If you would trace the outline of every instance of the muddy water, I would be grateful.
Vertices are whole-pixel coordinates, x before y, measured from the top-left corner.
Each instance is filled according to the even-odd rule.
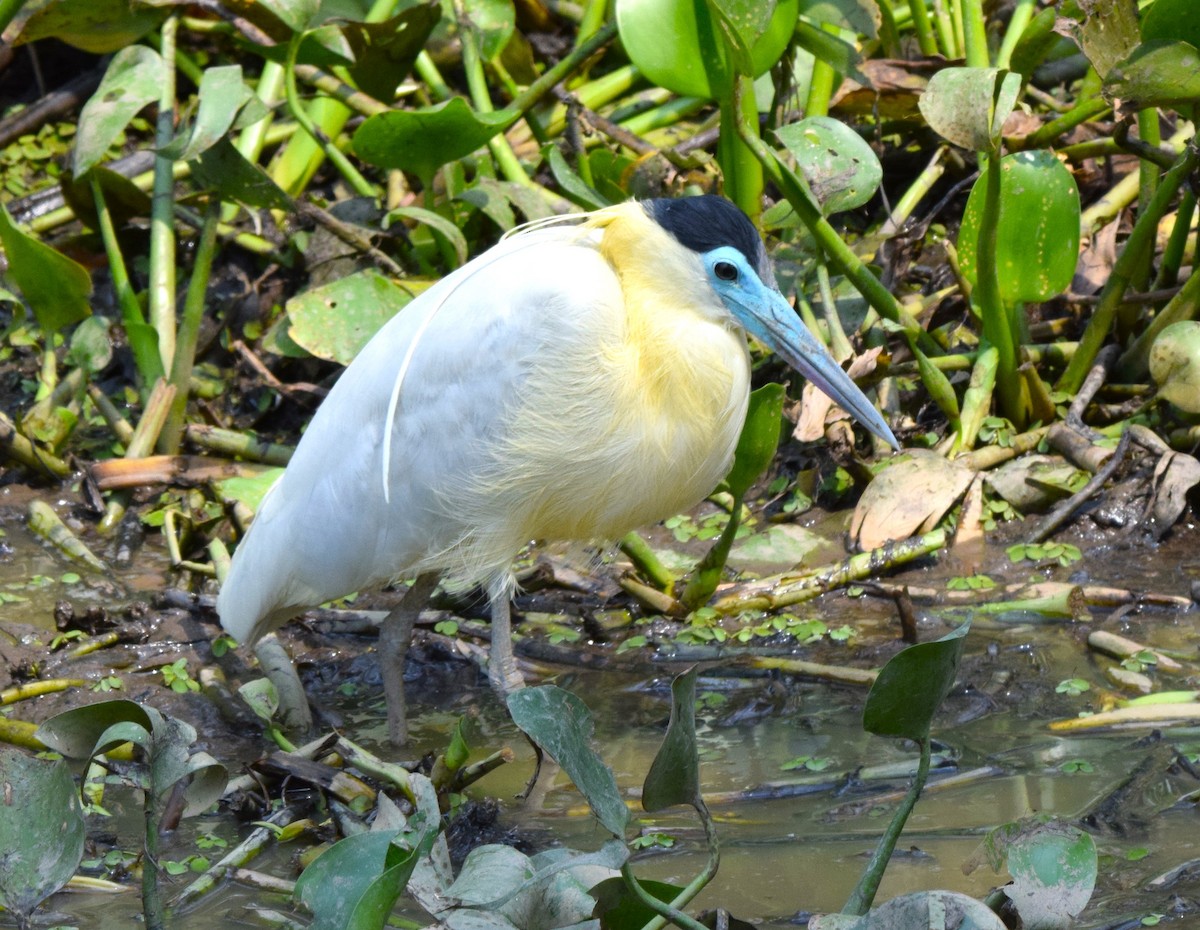
[[[1103,626],[1182,656],[1186,673],[1159,682],[1162,689],[1191,686],[1200,637],[1189,614],[1146,612],[1115,621],[1096,613],[1091,623],[975,621],[960,682],[935,730],[946,763],[938,774],[976,773],[957,787],[932,787],[916,808],[880,892],[880,901],[908,891],[941,888],[982,896],[1005,879],[984,867],[963,873],[989,827],[1036,813],[1072,820],[1103,811],[1091,828],[1103,857],[1100,888],[1081,925],[1093,928],[1172,909],[1200,894],[1196,883],[1148,891],[1148,880],[1200,854],[1192,805],[1174,801],[1198,785],[1186,772],[1153,767],[1110,811],[1099,806],[1156,752],[1146,730],[1070,735],[1052,733],[1046,723],[1096,706],[1106,663],[1083,646],[1087,627]],[[701,678],[699,727],[703,785],[720,825],[723,855],[719,877],[698,902],[771,927],[792,926],[807,913],[837,910],[849,894],[907,777],[871,778],[874,767],[916,763],[911,747],[866,735],[860,727],[863,690],[823,683],[725,673]],[[503,818],[534,842],[591,849],[603,840],[575,793],[560,779],[534,814],[511,800],[529,773],[529,753],[482,680],[458,668],[448,678],[433,672],[414,702],[414,748],[403,756],[443,747],[456,719],[469,713],[473,746],[480,755],[508,744],[518,759],[475,786],[474,793],[503,799]],[[597,715],[597,745],[623,788],[635,793],[656,751],[669,711],[669,664],[656,676],[559,670],[557,682],[581,695]],[[0,591],[23,599],[0,605],[0,636],[33,624],[51,636],[53,603],[66,597],[78,606],[120,604],[110,585],[69,575],[76,570],[29,538],[9,510],[0,569]],[[1159,549],[1092,547],[1082,564],[1040,575],[1184,594],[1200,572],[1195,535],[1185,532]],[[880,642],[894,638],[889,604],[833,597],[801,612],[836,626],[848,622],[864,632],[852,645],[825,643],[808,649],[807,659],[874,666],[888,657]],[[676,836],[674,849],[641,856],[636,870],[645,877],[685,882],[704,864],[698,825],[686,816],[642,819],[640,826]],[[352,698],[319,686],[315,696],[340,715],[347,734],[387,757],[379,695],[364,679]],[[135,893],[116,898],[59,894],[50,904],[64,922],[101,927],[129,927],[140,910]],[[259,892],[229,889],[209,897],[179,924],[200,930],[242,922],[245,905],[285,906]],[[247,830],[225,814],[190,820],[168,843],[165,858],[183,858],[196,850],[196,837],[210,833],[232,843]],[[114,790],[106,800],[117,818],[91,823],[90,834],[115,833],[123,850],[138,848],[134,799]],[[144,595],[171,580],[152,542],[120,581]],[[239,746],[214,740],[202,729],[201,746],[232,766],[265,746],[254,737]],[[291,878],[296,849],[280,848],[257,862],[256,868]],[[902,578],[912,585],[940,584],[954,569],[935,567],[910,571]],[[154,700],[155,673],[133,670],[131,696]],[[921,620],[921,638],[932,638],[950,629],[947,620],[928,612]],[[1055,686],[1067,677],[1089,680],[1094,690],[1079,696],[1056,693]],[[1174,728],[1168,738],[1185,748],[1200,747],[1200,733]],[[820,759],[820,772],[784,770],[798,756]],[[991,554],[998,578],[1008,570],[999,549]],[[36,718],[18,705],[13,716]],[[358,639],[343,651],[366,648]]]

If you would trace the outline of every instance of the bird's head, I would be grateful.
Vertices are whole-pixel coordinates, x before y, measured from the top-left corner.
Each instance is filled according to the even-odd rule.
[[[807,329],[779,291],[763,243],[752,223],[738,207],[722,197],[708,195],[688,198],[648,200],[642,204],[647,216],[670,235],[674,248],[685,249],[700,260],[708,287],[715,293],[737,324],[770,348],[877,436],[898,449],[898,444],[883,418],[817,339]],[[663,267],[669,269],[673,264],[666,255],[659,257]]]

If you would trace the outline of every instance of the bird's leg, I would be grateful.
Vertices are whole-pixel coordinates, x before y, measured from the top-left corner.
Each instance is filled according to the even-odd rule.
[[[511,628],[511,606],[509,592],[507,586],[496,585],[490,592],[491,622],[491,645],[489,661],[489,679],[492,686],[500,695],[504,697],[524,687],[524,680],[516,665],[513,652]]]
[[[415,623],[421,611],[428,601],[440,579],[437,572],[420,574],[399,603],[383,620],[380,631],[378,654],[387,707],[388,739],[393,745],[400,746],[406,743],[408,735],[406,704],[404,686],[404,666]]]

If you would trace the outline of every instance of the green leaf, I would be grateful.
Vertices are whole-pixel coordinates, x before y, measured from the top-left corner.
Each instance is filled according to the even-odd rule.
[[[1007,867],[1013,881],[1002,889],[1015,906],[1021,918],[1021,925],[1030,930],[1049,930],[1070,926],[1089,901],[1095,886],[1098,864],[1095,843],[1089,834],[1068,824],[1049,822],[1024,829],[1018,837],[1009,841],[1007,852]]]
[[[695,728],[695,688],[697,671],[694,667],[672,680],[672,709],[666,735],[644,781],[642,805],[646,811],[654,813],[679,804],[698,806],[701,802],[699,783],[699,762]]]
[[[1200,48],[1200,17],[1196,16],[1197,10],[1194,0],[1155,0],[1144,13],[1141,22],[1141,39],[1145,42],[1152,42],[1158,40],[1186,42],[1195,47]]]
[[[857,208],[871,199],[878,189],[882,180],[882,166],[874,152],[858,133],[841,121],[828,117],[819,116],[807,118],[780,128],[776,132],[779,141],[796,158],[797,164],[825,216]]]
[[[138,45],[122,49],[112,59],[99,86],[80,113],[76,135],[72,174],[79,178],[100,161],[137,113],[148,104],[158,100],[164,78],[164,63],[156,51],[144,46]]]
[[[996,228],[996,262],[1000,295],[1005,305],[1046,301],[1063,292],[1070,285],[1078,260],[1080,237],[1080,204],[1078,190],[1071,172],[1049,150],[1017,152],[1000,160],[1000,213]],[[960,264],[965,277],[974,285],[977,281],[979,229],[985,198],[982,176],[973,186],[960,229],[958,243]]]
[[[394,834],[387,832],[367,832],[342,839],[315,860],[301,875],[295,885],[294,897],[314,914],[312,930],[380,930],[405,887],[419,858],[417,849],[405,850],[393,845]]]
[[[1200,100],[1200,50],[1189,42],[1157,40],[1140,45],[1125,59],[1114,65],[1104,82],[1105,95],[1120,99],[1122,113],[1149,107],[1176,107],[1193,104]]]
[[[459,265],[466,264],[468,253],[468,244],[462,232],[453,221],[431,210],[411,206],[396,208],[387,213],[383,222],[384,228],[388,229],[399,219],[409,219],[428,226],[439,237],[454,249]]]
[[[90,373],[99,372],[109,364],[112,358],[112,347],[110,335],[110,322],[105,317],[91,316],[81,321],[72,334],[67,354],[67,360],[70,365]]]
[[[341,28],[355,61],[348,69],[357,87],[379,100],[391,103],[398,86],[411,71],[417,57],[425,46],[431,33],[441,17],[440,3],[417,3],[387,20],[379,23],[355,22],[341,23]]]
[[[733,464],[725,480],[734,497],[740,500],[773,460],[779,442],[784,394],[783,385],[771,383],[751,392],[746,418],[738,441]]]
[[[551,685],[532,688],[527,687],[508,696],[507,704],[515,724],[558,762],[590,805],[593,813],[603,826],[619,839],[623,839],[630,814],[619,793],[613,773],[600,759],[590,745],[594,727],[591,713],[578,697]]]
[[[160,150],[160,154],[173,160],[192,160],[227,136],[243,107],[249,109],[251,122],[262,118],[270,111],[245,83],[240,65],[207,67],[202,74],[197,96],[199,104],[192,126],[179,134]]]
[[[48,747],[71,759],[89,759],[97,752],[106,751],[97,748],[104,734],[111,732],[114,726],[128,724],[138,727],[148,735],[153,727],[157,712],[131,701],[120,699],[96,703],[61,713],[44,722],[36,732],[36,737]]]
[[[630,59],[650,81],[676,93],[709,98],[728,96],[735,70],[729,41],[705,0],[617,0],[616,17],[622,43]],[[752,0],[713,0],[723,13],[737,40],[749,46],[750,70],[755,77],[771,68],[779,59],[790,40],[797,16],[799,0],[778,0],[766,27],[760,28],[764,14],[772,5]]]
[[[463,98],[455,97],[443,103],[417,110],[391,111],[371,116],[354,133],[352,142],[356,154],[365,161],[383,168],[409,171],[428,183],[442,165],[471,154],[514,123],[520,116],[519,112],[506,110],[489,113],[475,113]]]
[[[493,61],[499,56],[512,37],[516,27],[516,11],[512,0],[467,0],[463,5],[467,16],[478,37],[480,44],[480,54],[485,61]]]
[[[965,623],[938,640],[910,646],[892,658],[880,672],[868,695],[864,710],[864,728],[875,735],[901,737],[919,741],[927,739],[934,714],[953,685],[970,623]]]
[[[611,205],[610,201],[590,186],[586,184],[568,163],[556,144],[548,142],[542,149],[542,153],[546,160],[557,185],[564,195],[572,201],[587,210],[596,210]]]
[[[510,846],[490,844],[478,847],[468,854],[456,879],[444,892],[447,897],[459,899],[464,905],[477,906],[493,904],[507,898],[512,891],[532,878],[535,872],[528,856]]]
[[[1046,59],[1051,50],[1056,47],[1061,37],[1053,30],[1057,19],[1057,9],[1053,6],[1049,6],[1042,10],[1026,25],[1013,50],[1010,61],[1011,70],[1021,74],[1027,81],[1033,73]]]
[[[250,477],[243,476],[224,479],[214,482],[221,500],[239,500],[253,510],[257,510],[264,496],[283,473],[284,468],[272,468]]]
[[[631,891],[622,877],[615,877],[601,882],[592,889],[592,893],[597,902],[592,915],[600,919],[603,930],[640,930],[655,918],[656,914]],[[683,890],[682,886],[651,880],[639,879],[640,885],[656,899],[665,903],[673,902]]]
[[[295,209],[294,202],[260,167],[250,162],[240,153],[229,139],[225,138],[203,151],[198,158],[189,163],[194,180],[208,189],[215,190],[225,199],[237,202],[253,208],[291,211]]]
[[[1021,88],[1020,74],[991,68],[951,67],[939,71],[931,78],[925,91],[919,99],[919,109],[930,127],[953,144],[977,152],[992,152],[999,146],[1002,126],[1014,107]]]
[[[0,747],[0,782],[4,787],[3,801],[0,805],[0,906],[17,917],[18,924],[25,926],[27,917],[39,903],[62,887],[72,877],[82,858],[86,831],[75,784],[67,767],[62,761],[50,762],[38,759],[10,747]]]
[[[1057,6],[1058,20],[1057,29],[1074,38],[1101,78],[1107,79],[1112,67],[1131,53],[1139,42],[1139,26],[1136,0],[1061,0]]]
[[[91,315],[90,297],[92,290],[90,275],[81,265],[19,229],[4,208],[0,205],[0,236],[9,264],[7,275],[16,283],[32,310],[40,328],[47,333],[51,333]]]
[[[960,893],[944,891],[910,893],[890,900],[861,917],[843,914],[822,916],[822,930],[929,930],[952,927],[956,930],[1005,930],[1005,924],[983,903]]]
[[[238,689],[238,693],[258,718],[268,723],[272,721],[279,705],[279,699],[277,690],[273,682],[266,677],[244,683]]]
[[[286,309],[290,322],[289,337],[317,357],[333,360],[348,365],[361,349],[380,328],[413,299],[414,294],[378,272],[368,269],[299,294],[287,302]]]
[[[21,26],[14,43],[18,45],[48,38],[55,38],[75,47],[97,55],[109,54],[130,45],[156,28],[167,15],[165,10],[146,9],[132,4],[127,0],[53,0],[33,12]]]

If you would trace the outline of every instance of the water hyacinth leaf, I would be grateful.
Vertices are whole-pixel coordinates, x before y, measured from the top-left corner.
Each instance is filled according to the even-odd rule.
[[[339,841],[314,861],[300,876],[295,885],[294,899],[309,909],[315,917],[310,925],[315,930],[378,930],[384,925],[418,860],[417,849],[403,849],[393,843],[394,834],[386,832],[368,832],[347,837]]]
[[[802,18],[797,22],[794,38],[796,45],[832,67],[837,72],[852,78],[865,87],[871,85],[870,79],[863,74],[860,69],[863,59],[857,47],[844,39],[812,24]]]
[[[484,60],[491,61],[497,58],[511,39],[516,26],[516,12],[513,0],[466,0],[463,6],[466,16],[480,43],[480,52]]]
[[[543,157],[545,158],[558,187],[567,198],[587,210],[594,210],[611,205],[611,202],[586,183],[582,179],[568,163],[556,144],[549,143],[542,148]]]
[[[35,736],[45,745],[70,759],[88,760],[97,753],[108,751],[118,744],[112,741],[122,736],[120,732],[113,733],[113,728],[125,724],[149,734],[160,715],[153,709],[128,700],[120,699],[100,702],[61,713],[40,724]]]
[[[0,747],[0,782],[4,787],[4,802],[0,804],[0,906],[16,917],[19,925],[27,926],[26,920],[40,902],[61,888],[74,874],[82,858],[86,831],[75,783],[65,763],[38,759],[12,747]]]
[[[800,0],[799,15],[813,23],[828,24],[873,39],[877,37],[882,18],[877,0]]]
[[[77,326],[72,334],[67,354],[67,362],[71,365],[91,373],[99,372],[107,366],[112,358],[112,345],[109,331],[111,323],[103,317],[91,316],[84,320]]]
[[[617,877],[602,881],[591,890],[597,904],[592,915],[600,920],[603,930],[640,930],[656,917],[656,913],[643,903],[629,888],[623,878]],[[671,903],[683,890],[682,886],[659,881],[639,879],[641,887],[660,902]]]
[[[315,356],[348,365],[360,350],[381,327],[414,298],[413,292],[370,268],[302,293],[286,302],[286,310],[290,323],[288,334],[296,342]]]
[[[499,111],[492,113],[476,113],[462,98],[456,97],[441,104],[416,110],[386,112],[369,117],[355,132],[352,141],[355,152],[363,160],[382,168],[409,171],[427,182],[442,165],[466,156],[483,146],[496,135],[510,127],[521,115],[515,111]]]
[[[427,226],[454,250],[459,264],[465,264],[468,253],[468,245],[465,236],[453,221],[433,211],[418,207],[400,207],[388,212],[383,221],[383,227],[388,230],[397,219],[408,219]]]
[[[1076,41],[1101,78],[1106,78],[1113,66],[1131,54],[1140,41],[1137,4],[1136,0],[1063,0],[1057,6],[1059,21],[1058,28]]]
[[[840,121],[817,115],[780,128],[775,132],[781,144],[795,156],[798,167],[808,183],[825,216],[857,208],[872,199],[882,180],[882,167],[875,153],[856,131]]]
[[[510,713],[516,725],[555,759],[564,770],[587,801],[598,821],[618,839],[623,839],[630,814],[619,792],[612,770],[603,763],[590,745],[594,727],[590,711],[577,696],[551,685],[525,688],[508,696],[507,702]]]
[[[996,228],[996,262],[1001,300],[1007,305],[1048,300],[1065,290],[1071,282],[1078,260],[1080,237],[1080,204],[1078,190],[1071,172],[1048,150],[1017,152],[1000,160],[1000,213]],[[964,276],[973,284],[977,283],[979,229],[985,200],[984,179],[980,178],[973,186],[964,215],[958,238],[959,259]]]
[[[1089,834],[1068,824],[1049,822],[1025,831],[1007,846],[1007,868],[1013,880],[1002,888],[1021,916],[1021,925],[1029,930],[1051,930],[1069,926],[1090,900],[1096,882],[1098,861],[1094,840]]]
[[[1156,0],[1146,11],[1141,20],[1141,39],[1145,42],[1164,40],[1186,42],[1200,49],[1200,18],[1196,14],[1197,9],[1193,0]]]
[[[688,0],[617,0],[616,17],[622,42],[630,59],[650,81],[675,93],[708,98],[726,96],[731,89],[733,73],[719,17],[713,14],[707,3]],[[798,0],[778,0],[766,27],[750,45],[749,56],[753,77],[763,73],[777,62],[791,37],[798,13]],[[725,19],[743,43],[755,34],[764,14],[773,4],[739,0],[726,0],[720,5]]]
[[[92,291],[91,278],[87,271],[73,260],[22,231],[13,221],[5,208],[0,207],[0,236],[8,261],[7,277],[16,284],[32,310],[40,328],[48,334],[91,316],[90,298]]]
[[[228,138],[223,138],[200,154],[198,158],[189,163],[193,179],[207,189],[216,191],[225,199],[253,208],[289,211],[295,210],[295,203],[260,167],[252,163],[242,155]]]
[[[1005,930],[1004,922],[982,902],[959,893],[946,891],[909,893],[890,900],[860,918],[844,914],[824,915],[810,923],[811,930],[927,930],[952,927],[956,930]]]
[[[357,87],[379,100],[389,102],[394,98],[397,87],[408,75],[441,16],[440,4],[436,3],[417,3],[382,23],[348,22],[340,25],[353,56],[353,63],[348,69]]]
[[[784,395],[784,387],[776,383],[769,383],[751,393],[745,421],[736,447],[734,461],[725,481],[734,496],[741,499],[773,460],[779,443]]]
[[[125,0],[55,0],[38,8],[22,23],[18,22],[16,31],[9,30],[14,46],[52,37],[87,52],[99,55],[108,54],[125,48],[155,29],[167,14],[165,10],[148,9]]]
[[[271,722],[279,706],[278,692],[273,682],[266,677],[246,682],[238,688],[238,693],[254,713],[258,717],[265,722]]]
[[[189,130],[182,132],[161,149],[160,154],[175,160],[192,160],[225,137],[244,107],[253,123],[268,114],[268,109],[245,83],[240,65],[210,67],[204,70],[198,91],[199,104],[194,121]]]
[[[528,856],[512,847],[498,844],[488,844],[474,849],[468,854],[455,881],[444,891],[447,897],[455,898],[469,906],[478,906],[495,904],[509,897],[511,893],[534,876],[535,870]]]
[[[111,215],[114,226],[119,229],[135,218],[150,216],[151,200],[149,195],[136,186],[132,180],[102,165],[96,165],[84,176],[78,177],[68,174],[60,184],[64,200],[78,219],[91,230],[99,229],[96,199],[91,184],[94,179],[99,185],[105,203]]]
[[[953,685],[970,623],[965,623],[938,640],[910,646],[892,658],[880,672],[868,695],[864,709],[863,728],[876,735],[905,738],[917,741],[925,740],[928,736],[934,715]]]
[[[1017,73],[990,68],[955,67],[943,69],[934,75],[919,100],[920,112],[931,128],[953,144],[976,152],[992,152],[999,144],[1002,125],[1015,105],[1022,83]]]
[[[1189,413],[1200,413],[1200,322],[1188,320],[1168,325],[1153,342],[1149,358],[1150,373],[1158,388],[1159,395]]]
[[[1051,6],[1042,10],[1030,20],[1022,32],[1013,50],[1009,64],[1011,69],[1028,79],[1039,66],[1045,61],[1047,56],[1060,40],[1060,36],[1053,30],[1057,20],[1057,10]]]
[[[138,45],[124,48],[113,57],[97,90],[80,111],[71,172],[78,178],[100,161],[138,112],[159,97],[164,78],[164,64],[158,53],[145,46]]]
[[[518,888],[515,894],[498,908],[498,912],[518,928],[559,928],[587,926],[597,903],[590,890],[604,880],[617,876],[619,867],[628,859],[628,850],[622,841],[611,840],[595,853],[577,855],[566,849],[549,849],[535,855],[530,860],[536,871],[533,878]],[[455,921],[451,919],[446,922],[454,926]]]
[[[1200,101],[1200,50],[1189,42],[1157,40],[1140,46],[1111,69],[1105,81],[1104,91],[1107,96],[1120,100],[1122,113],[1131,112],[1148,107],[1175,107]]]
[[[653,813],[680,804],[698,805],[700,801],[698,753],[695,728],[695,688],[697,671],[694,667],[672,680],[672,708],[666,735],[644,781],[642,803],[644,810]]]
[[[253,510],[257,510],[264,496],[283,473],[284,468],[269,468],[251,477],[241,476],[224,479],[213,483],[221,500],[237,500],[247,505]]]

